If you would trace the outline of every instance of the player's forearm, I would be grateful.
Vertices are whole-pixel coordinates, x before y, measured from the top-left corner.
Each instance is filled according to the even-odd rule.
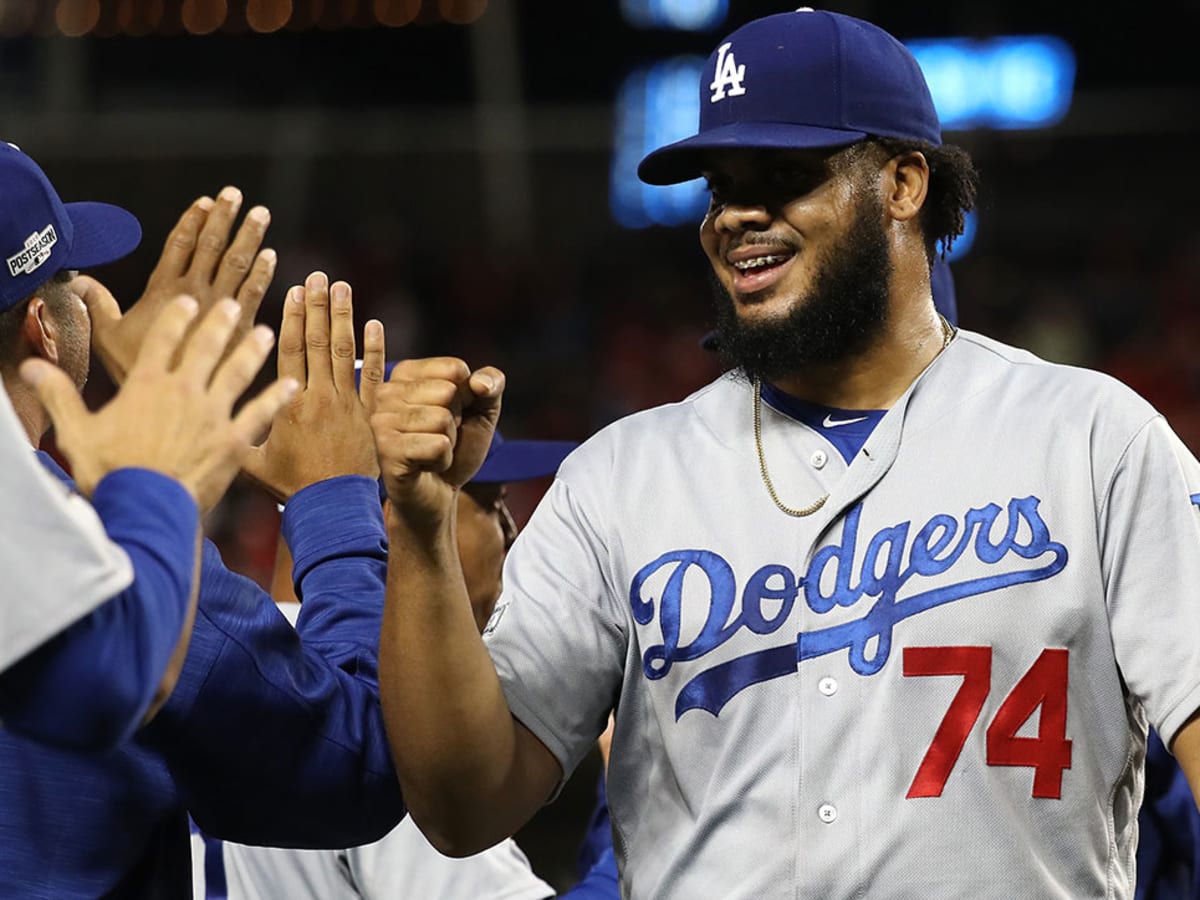
[[[497,676],[472,615],[451,529],[425,547],[394,521],[389,521],[390,552],[386,604],[380,644],[380,690],[388,736],[409,814],[442,853],[457,856],[478,852],[512,834],[543,802],[549,789],[531,802],[522,799],[517,733]]]

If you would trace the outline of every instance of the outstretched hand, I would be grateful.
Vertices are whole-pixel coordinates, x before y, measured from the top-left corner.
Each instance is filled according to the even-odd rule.
[[[92,323],[93,347],[115,382],[121,383],[156,317],[181,294],[191,295],[199,305],[199,320],[222,298],[235,298],[242,311],[234,333],[237,340],[250,331],[262,300],[274,276],[277,259],[273,249],[260,249],[271,217],[268,210],[260,205],[250,209],[232,241],[229,236],[242,203],[242,192],[233,186],[224,188],[215,200],[201,196],[186,210],[168,236],[158,262],[140,299],[123,315],[115,298],[101,283],[86,275],[78,276],[73,286],[87,306]]]
[[[384,368],[385,340],[382,323],[372,319],[365,326],[361,395],[355,381],[356,354],[351,285],[337,281],[331,286],[324,272],[311,273],[303,286],[292,287],[285,298],[278,350],[278,375],[293,379],[304,386],[273,424],[269,438],[246,459],[245,474],[282,503],[306,486],[340,475],[357,475],[378,478],[379,468],[368,418]]]
[[[69,375],[43,359],[25,360],[19,374],[31,384],[54,424],[57,446],[66,456],[80,491],[89,498],[102,477],[120,468],[153,469],[177,480],[193,495],[202,513],[215,506],[236,474],[255,437],[262,433],[299,385],[293,380],[279,379],[250,400],[233,417],[231,408],[256,377],[274,344],[271,329],[260,325],[239,340],[234,339],[243,310],[233,299],[218,302],[185,338],[197,317],[199,305],[192,297],[182,296],[166,304],[148,330],[126,378],[113,399],[95,413],[89,412]]]
[[[450,516],[458,489],[473,477],[486,458],[500,413],[505,376],[498,368],[486,367],[473,371],[461,358],[441,357],[402,361],[395,366],[388,382],[378,388],[375,414],[370,418],[381,470],[391,507],[412,527],[432,532]]]

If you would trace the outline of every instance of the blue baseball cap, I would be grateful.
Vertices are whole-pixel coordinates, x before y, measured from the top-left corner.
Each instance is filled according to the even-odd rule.
[[[67,269],[83,269],[115,261],[127,255],[137,247],[142,237],[141,225],[133,214],[115,205],[97,202],[63,203],[42,169],[14,144],[0,141],[0,256],[4,261],[0,268],[0,312],[13,307],[60,271]]]
[[[497,428],[484,462],[470,483],[497,483],[522,481],[555,474],[563,460],[578,446],[578,442],[539,440],[506,440]]]
[[[698,134],[650,152],[637,167],[643,182],[660,186],[698,178],[706,151],[741,148],[762,149],[822,148],[849,145],[870,135],[941,143],[940,124],[926,81],[912,53],[898,39],[867,21],[841,14],[805,8],[755,19],[728,35],[708,58],[700,85],[700,117]]]

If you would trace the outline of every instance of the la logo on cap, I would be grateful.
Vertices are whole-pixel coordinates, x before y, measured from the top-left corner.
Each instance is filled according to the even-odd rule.
[[[714,80],[710,86],[713,92],[709,101],[714,103],[723,99],[727,96],[739,96],[747,93],[743,84],[745,73],[745,65],[738,65],[731,50],[732,43],[725,43],[719,47]]]

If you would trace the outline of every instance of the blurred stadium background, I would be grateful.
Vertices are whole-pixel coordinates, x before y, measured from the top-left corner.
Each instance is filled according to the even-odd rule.
[[[698,342],[710,325],[706,266],[696,241],[695,192],[644,192],[632,178],[643,149],[687,132],[694,120],[691,69],[725,32],[758,15],[792,9],[788,3],[748,0],[227,0],[0,0],[0,137],[18,144],[42,164],[65,198],[120,202],[141,217],[146,238],[134,256],[98,273],[125,304],[137,297],[171,223],[194,197],[233,183],[274,213],[268,242],[280,255],[279,273],[259,319],[275,325],[284,290],[316,267],[354,284],[358,318],[380,317],[388,327],[389,357],[450,353],[507,370],[506,436],[582,439],[623,413],[683,397],[719,371]],[[1102,369],[1127,381],[1161,409],[1193,450],[1200,453],[1200,188],[1200,93],[1195,48],[1200,2],[1185,0],[1148,5],[853,0],[824,7],[874,20],[919,51],[947,125],[946,138],[973,152],[984,179],[971,237],[953,258],[960,323],[1058,360]],[[238,486],[208,523],[231,566],[267,584],[279,517],[272,502]],[[591,802],[593,778],[583,777],[523,835],[536,868],[557,884],[569,883],[572,850]],[[513,508],[522,522],[545,484],[516,488]],[[97,366],[88,397],[99,402],[112,387]]]

